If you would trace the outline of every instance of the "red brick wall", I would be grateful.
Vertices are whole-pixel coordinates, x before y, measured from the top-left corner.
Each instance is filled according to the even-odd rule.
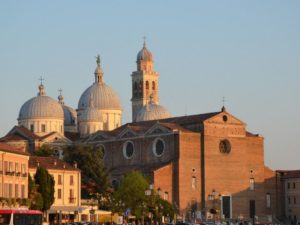
[[[200,170],[200,133],[185,133],[181,132],[179,135],[179,150],[180,148],[179,156],[178,171],[179,169],[178,182],[178,187],[179,201],[178,205],[181,210],[181,214],[185,214],[188,209],[189,211],[192,201],[193,201],[199,204],[200,200],[201,187]],[[194,190],[192,187],[192,176],[196,177],[196,186]]]

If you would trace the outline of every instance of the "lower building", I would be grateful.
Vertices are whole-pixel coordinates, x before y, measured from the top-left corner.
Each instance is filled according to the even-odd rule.
[[[81,205],[81,171],[77,167],[76,162],[73,166],[55,157],[46,157],[30,156],[29,165],[29,173],[33,178],[38,167],[42,167],[48,170],[49,174],[51,174],[55,181],[55,200],[52,206],[48,211],[49,218],[49,222],[51,223],[56,221],[57,223],[61,220],[65,220],[65,222],[78,221],[79,214],[82,210]]]
[[[297,224],[299,220],[300,222],[300,170],[278,170],[277,173],[278,186],[277,188],[278,192],[278,196],[280,203],[281,203],[279,208],[278,208],[282,218],[285,218],[285,223]]]
[[[0,142],[0,196],[2,199],[0,206],[0,208],[4,206],[15,206],[24,204],[23,200],[28,198],[28,165],[29,155],[9,145]]]

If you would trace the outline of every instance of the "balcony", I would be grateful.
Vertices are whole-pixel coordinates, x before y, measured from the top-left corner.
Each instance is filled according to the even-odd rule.
[[[15,172],[13,171],[5,171],[5,175],[10,176],[14,176]]]
[[[69,197],[69,203],[75,203],[76,202],[76,198],[74,197]]]
[[[27,177],[27,173],[22,173],[22,177]]]

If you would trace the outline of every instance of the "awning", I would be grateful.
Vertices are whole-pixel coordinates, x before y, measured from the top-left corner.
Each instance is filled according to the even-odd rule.
[[[96,210],[95,209],[94,214],[99,215],[110,215],[113,214],[109,211],[101,210]],[[90,214],[91,207],[87,207],[83,210],[81,210],[83,211],[79,213],[86,214]]]
[[[50,214],[59,213],[61,210],[61,213],[68,214],[74,214],[75,211],[78,211],[76,212],[81,213],[84,209],[85,211],[85,208],[80,206],[52,206],[47,212]]]

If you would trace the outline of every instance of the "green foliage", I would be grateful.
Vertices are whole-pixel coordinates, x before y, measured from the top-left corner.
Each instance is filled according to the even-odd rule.
[[[104,166],[103,161],[104,152],[102,147],[94,147],[91,145],[75,145],[69,146],[64,150],[64,160],[67,162],[72,163],[76,161],[79,169],[81,170],[82,186],[82,198],[88,198],[93,197],[98,199],[99,207],[105,210],[106,201],[110,200],[111,189],[112,191],[108,172],[107,171]]]
[[[146,191],[149,185],[147,180],[141,173],[137,171],[133,171],[125,176],[121,183],[119,188],[114,192],[113,197],[114,206],[114,210],[118,212],[124,212],[127,208],[131,208],[131,213],[137,217],[137,218],[141,218],[145,212],[146,208],[147,200],[147,196],[145,195],[145,191]]]
[[[29,173],[28,180],[28,190],[29,204],[29,208],[32,209],[39,210],[43,210],[43,198],[41,194],[42,193],[39,193],[37,189],[38,189],[38,185],[36,185],[34,181],[30,175]],[[24,204],[28,205],[28,202],[22,202],[22,204]]]
[[[34,155],[39,156],[46,156],[44,157],[53,156],[55,153],[55,151],[51,146],[47,145],[43,145],[42,147],[35,151],[34,150]]]
[[[43,205],[42,210],[44,211],[49,210],[54,201],[54,186],[55,182],[53,176],[49,174],[47,170],[45,168],[39,167],[38,166],[34,179],[35,177],[35,183],[38,185],[37,190],[41,195],[43,200]]]
[[[158,202],[160,210],[160,214],[166,217],[173,218],[174,218],[175,212],[175,211],[171,203],[166,200],[159,198]]]

